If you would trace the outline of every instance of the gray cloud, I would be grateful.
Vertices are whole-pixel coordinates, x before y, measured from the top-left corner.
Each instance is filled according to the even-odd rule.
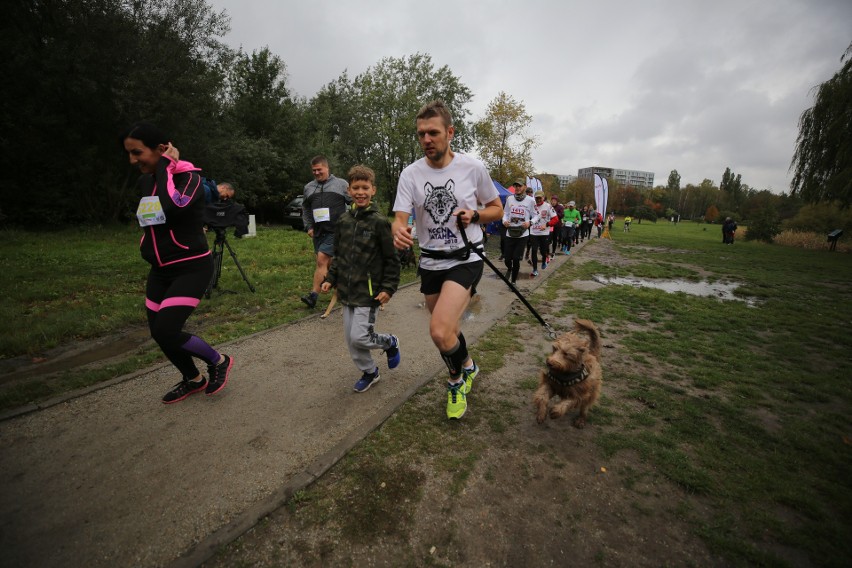
[[[541,141],[533,156],[539,172],[574,174],[579,167],[599,165],[654,171],[657,183],[665,183],[671,169],[677,169],[685,185],[709,178],[718,183],[725,168],[730,166],[751,188],[787,191],[789,183],[788,167],[795,147],[798,117],[812,102],[811,88],[829,78],[841,67],[839,59],[851,41],[852,3],[847,0],[719,0],[711,4],[700,0],[631,2],[627,0],[603,0],[596,2],[529,0],[525,3],[479,0],[433,2],[356,0],[345,2],[282,3],[271,0],[213,0],[214,9],[226,9],[232,17],[232,32],[225,40],[248,51],[267,46],[287,63],[291,90],[307,98],[347,69],[351,78],[386,57],[402,57],[418,52],[430,54],[436,66],[447,65],[473,92],[472,115],[477,119],[501,89],[523,103],[534,120],[530,132]]]

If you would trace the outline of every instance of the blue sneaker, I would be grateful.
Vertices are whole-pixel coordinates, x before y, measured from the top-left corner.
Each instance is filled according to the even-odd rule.
[[[547,268],[548,264],[547,262],[542,262],[541,269],[544,270]]]
[[[373,373],[364,372],[361,377],[356,383],[354,387],[355,392],[364,392],[380,379],[378,368],[376,368]]]
[[[397,367],[400,363],[401,359],[399,348],[399,340],[397,336],[391,335],[391,346],[385,351],[387,358],[388,368],[393,369]]]

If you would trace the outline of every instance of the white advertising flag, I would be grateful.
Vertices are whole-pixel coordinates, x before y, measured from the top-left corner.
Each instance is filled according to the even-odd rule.
[[[594,174],[594,192],[596,208],[597,212],[601,210],[600,207],[603,199],[604,187],[604,181],[602,177],[598,174]]]

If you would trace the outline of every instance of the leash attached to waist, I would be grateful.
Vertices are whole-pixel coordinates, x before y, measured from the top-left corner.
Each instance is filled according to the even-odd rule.
[[[469,260],[470,255],[470,250],[475,247],[482,246],[482,241],[468,246],[467,241],[463,238],[466,246],[457,249],[449,250],[441,250],[420,248],[421,257],[440,259]]]
[[[458,225],[464,245],[463,249],[456,249],[468,251],[465,259],[467,259],[471,250],[477,254],[506,284],[545,328],[549,337],[555,339],[557,335],[550,325],[549,325],[505,275],[487,257],[482,249],[482,242],[471,244],[468,240],[466,233],[461,220],[461,212],[458,216]]]

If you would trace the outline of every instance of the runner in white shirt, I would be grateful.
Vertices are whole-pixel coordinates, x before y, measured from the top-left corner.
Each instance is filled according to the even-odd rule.
[[[550,240],[550,233],[552,226],[552,219],[555,219],[556,213],[550,204],[545,201],[545,196],[543,191],[537,191],[535,194],[535,209],[539,218],[538,222],[531,225],[530,229],[532,244],[532,260],[533,268],[532,277],[538,276],[537,252],[541,253],[541,266],[542,270],[546,269],[548,261],[548,256]]]
[[[430,312],[430,335],[449,370],[447,418],[460,419],[467,409],[467,396],[480,369],[468,354],[465,339],[460,328],[461,318],[482,275],[484,262],[464,247],[459,228],[461,224],[470,243],[479,243],[483,237],[480,225],[500,219],[502,209],[499,196],[484,165],[471,157],[453,152],[449,145],[455,132],[450,114],[443,102],[434,101],[425,105],[418,113],[416,123],[418,139],[425,156],[404,169],[400,177],[394,208],[395,218],[392,229],[395,247],[402,250],[414,245],[408,220],[413,209],[421,254],[419,273],[426,305]],[[480,203],[485,205],[484,209],[476,210]]]
[[[504,259],[507,270],[506,277],[515,285],[520,270],[520,266],[529,237],[529,227],[539,220],[535,208],[535,200],[531,197],[522,192],[516,191],[515,195],[506,198],[503,216],[503,223],[506,228],[506,244],[504,254]]]

